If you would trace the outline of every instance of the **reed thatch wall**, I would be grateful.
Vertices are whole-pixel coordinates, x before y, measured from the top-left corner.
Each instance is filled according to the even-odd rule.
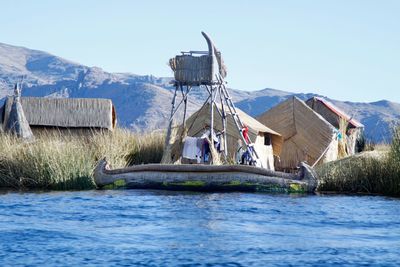
[[[263,162],[270,165],[271,159],[273,160],[273,155],[279,156],[282,149],[283,139],[281,135],[275,131],[267,127],[239,109],[237,109],[238,114],[243,123],[247,125],[249,129],[249,136],[255,144],[255,148]],[[209,102],[201,108],[201,109],[190,116],[186,121],[187,135],[197,137],[201,136],[206,128],[209,128],[210,124],[210,114],[211,110]],[[233,159],[235,157],[237,148],[237,141],[241,138],[240,134],[230,113],[226,109],[227,117],[226,125],[227,130],[228,156]],[[216,107],[214,107],[214,129],[217,131],[222,131],[223,127],[222,118],[218,112]],[[182,153],[180,146],[182,146],[180,139],[177,137],[172,149],[173,153],[173,161],[178,160]],[[264,136],[268,134],[271,138],[272,147],[270,149],[264,148]],[[177,131],[177,136],[181,135],[183,131],[183,126],[181,125]],[[221,109],[221,108],[218,104],[218,108]]]
[[[212,81],[214,77],[212,77],[212,70],[211,66],[213,58],[209,55],[197,56],[185,55],[181,55],[174,58],[170,59],[170,66],[174,73],[174,79],[180,82],[189,84],[194,83],[202,84],[203,83],[208,83]]]
[[[341,132],[346,134],[345,138],[346,150],[347,154],[352,155],[356,153],[356,148],[357,140],[362,136],[364,127],[361,123],[350,116],[330,102],[326,100],[319,97],[314,97],[307,100],[306,103],[309,107],[326,119],[330,123]]]
[[[285,169],[295,169],[301,161],[307,161],[311,166],[325,151],[325,155],[320,162],[325,162],[337,159],[337,142],[335,142],[336,132],[335,128],[321,116],[315,112],[302,101],[296,97],[292,97],[269,110],[257,118],[263,124],[280,133],[284,139],[280,160],[275,160],[275,167],[280,170]]]
[[[27,121],[32,128],[42,129],[47,128],[73,128],[102,129],[113,130],[116,125],[116,116],[115,109],[111,101],[107,99],[72,98],[52,98],[30,97],[21,97],[21,102]],[[12,101],[12,97],[8,97],[4,105],[3,120],[3,124],[6,124],[11,110]]]
[[[214,53],[211,55],[201,55],[201,56],[189,54],[179,55],[175,57],[170,59],[169,64],[174,73],[174,78],[175,80],[184,84],[200,85],[201,84],[209,84],[216,80],[215,76],[217,73],[223,78],[225,78],[227,74],[227,69],[221,54],[213,44]]]

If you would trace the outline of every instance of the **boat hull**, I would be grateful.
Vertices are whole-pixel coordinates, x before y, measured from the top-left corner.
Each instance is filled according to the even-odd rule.
[[[315,175],[308,166],[302,167],[301,171],[299,175],[294,175],[267,170],[251,166],[235,165],[214,166],[196,165],[171,165],[157,164],[141,165],[120,169],[111,170],[106,160],[104,159],[98,163],[94,173],[95,183],[99,188],[121,186],[126,188],[139,189],[155,189],[178,190],[203,191],[242,191],[275,192],[304,193],[314,192],[317,184]]]

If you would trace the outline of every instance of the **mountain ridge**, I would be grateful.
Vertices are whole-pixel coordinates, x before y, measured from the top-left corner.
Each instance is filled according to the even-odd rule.
[[[170,106],[174,90],[170,82],[173,78],[167,77],[156,77],[152,75],[138,75],[131,73],[111,73],[97,67],[90,67],[41,51],[0,43],[0,100],[13,93],[13,84],[24,76],[23,96],[58,97],[111,98],[116,107],[119,124],[135,131],[144,131],[165,128],[169,118]],[[265,88],[257,91],[249,91],[234,89],[230,89],[233,100],[238,107],[253,116],[259,115],[280,102],[294,95],[304,100],[314,96],[324,97],[364,124],[366,136],[376,142],[389,141],[391,134],[391,127],[400,121],[400,104],[386,100],[380,100],[369,103],[334,100],[314,93],[295,93],[269,88]],[[200,88],[194,88],[190,95],[188,109],[189,115],[200,108],[208,93]],[[178,113],[178,117],[183,115]]]

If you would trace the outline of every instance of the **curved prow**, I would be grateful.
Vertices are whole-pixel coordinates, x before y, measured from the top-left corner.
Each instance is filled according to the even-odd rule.
[[[212,79],[215,79],[217,74],[215,64],[216,60],[215,51],[214,52],[215,47],[211,39],[205,32],[201,32],[203,36],[206,40],[208,46],[209,56],[210,56],[212,61],[211,62],[210,68],[211,68]]]
[[[100,159],[96,166],[93,174],[96,185],[100,186],[100,187],[114,182],[114,179],[103,172],[106,170],[109,170],[110,168],[109,163],[108,163],[106,158]]]
[[[209,56],[214,55],[214,45],[211,39],[206,33],[202,31],[203,32],[201,32],[203,36],[206,40],[208,47],[209,55],[211,55]]]
[[[318,178],[316,173],[314,169],[306,163],[305,162],[301,162],[299,165],[300,169],[299,173],[299,177],[302,181],[303,180],[307,181],[308,187],[308,191],[311,192],[315,191],[318,186]]]
[[[221,78],[225,78],[227,74],[227,69],[222,58],[222,56],[220,52],[216,47],[211,39],[205,32],[201,32],[203,36],[206,40],[208,47],[209,54],[212,58],[212,72],[213,78],[217,77],[214,75],[219,74]],[[218,65],[216,68],[216,64]]]

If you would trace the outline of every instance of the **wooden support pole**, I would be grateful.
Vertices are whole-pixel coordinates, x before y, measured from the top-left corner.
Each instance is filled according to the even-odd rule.
[[[184,107],[183,122],[183,128],[184,130],[186,126],[186,122],[187,106],[187,101],[189,90],[189,86],[186,86],[186,91],[183,97],[184,97]],[[182,90],[183,92],[183,87]]]
[[[177,94],[178,86],[176,86],[175,89],[171,107],[170,117],[168,129],[167,136],[169,136],[168,133],[170,133],[172,128],[173,122],[173,117],[175,113],[175,106],[176,98]]]
[[[224,153],[225,159],[226,161],[228,156],[227,141],[227,128],[226,117],[226,113],[224,103],[222,96],[222,89],[220,85],[218,88],[218,91],[220,99],[222,112],[222,123],[223,127],[224,149]]]
[[[166,136],[165,143],[164,151],[161,163],[170,163],[171,159],[171,138],[173,122],[175,120],[173,120],[175,105],[178,87],[178,85],[176,85],[173,98],[172,100],[172,104],[170,116],[169,123]]]
[[[212,85],[210,87],[211,98],[210,99],[211,104],[210,105],[211,110],[210,111],[210,135],[211,145],[213,146],[214,128],[214,95],[214,89]]]
[[[173,112],[172,117],[171,115],[171,119],[173,116],[177,111],[182,103],[184,102],[185,98],[184,96],[179,103],[176,108]],[[186,98],[187,97],[192,88],[191,85],[186,94]]]

